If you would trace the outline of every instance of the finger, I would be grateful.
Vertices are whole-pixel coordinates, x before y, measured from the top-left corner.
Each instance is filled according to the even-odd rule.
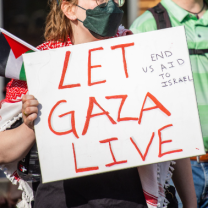
[[[22,113],[25,114],[26,117],[28,114],[34,113],[38,113],[38,106],[37,105],[31,106],[32,105],[23,104],[22,109]]]
[[[32,113],[38,114],[38,108],[36,107],[26,107],[23,111],[24,115],[28,117],[29,115],[34,114]]]
[[[23,104],[22,108],[24,109],[31,106],[32,108],[32,106],[37,107],[39,104],[40,103],[36,100],[28,100],[24,103]]]
[[[32,122],[37,118],[37,114],[35,113],[31,114],[25,119],[26,126],[27,124],[28,126],[31,125]]]
[[[28,100],[35,100],[35,97],[32,95],[24,95],[22,98],[22,102],[26,102]]]

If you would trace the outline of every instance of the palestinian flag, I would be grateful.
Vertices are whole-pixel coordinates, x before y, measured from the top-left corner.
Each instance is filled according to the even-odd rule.
[[[38,51],[35,47],[32,46],[20,39],[1,28],[0,29],[0,76],[2,76],[8,78],[12,78],[26,81],[26,78],[22,54],[29,52]]]

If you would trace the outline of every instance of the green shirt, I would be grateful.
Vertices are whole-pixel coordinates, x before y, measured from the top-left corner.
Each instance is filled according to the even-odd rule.
[[[171,0],[162,0],[161,3],[166,9],[168,13],[173,27],[178,26],[184,25],[185,26],[188,45],[189,49],[208,49],[208,9],[200,19],[197,19],[196,16],[183,9],[176,4]],[[206,53],[205,56],[199,55],[190,55],[195,88],[199,113],[202,131],[205,149],[208,152],[208,53]],[[156,22],[151,12],[147,11],[145,13],[136,19],[130,28],[133,33],[137,33],[146,32],[150,31],[157,30]],[[208,6],[208,0],[206,0],[207,4]]]

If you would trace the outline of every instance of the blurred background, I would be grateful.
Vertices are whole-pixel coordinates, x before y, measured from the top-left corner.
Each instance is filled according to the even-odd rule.
[[[44,31],[45,22],[46,16],[49,10],[47,0],[38,0],[34,1],[30,0],[0,0],[0,26],[11,33],[23,40],[34,46],[38,46],[39,44],[43,43],[44,39],[43,35]],[[125,13],[122,24],[127,28],[131,27],[130,26],[137,17],[143,13],[148,9],[156,5],[160,0],[126,0],[126,2],[122,9],[123,9]],[[14,208],[19,199],[21,201],[21,191],[17,191],[17,186],[12,185],[4,175],[2,171],[0,171],[0,208]],[[4,78],[0,77],[0,100],[4,99],[5,93],[5,87],[9,80]]]

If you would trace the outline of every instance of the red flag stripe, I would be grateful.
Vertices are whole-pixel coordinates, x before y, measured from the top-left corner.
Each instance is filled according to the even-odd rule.
[[[12,52],[13,51],[15,58],[18,58],[19,57],[26,52],[30,50],[32,50],[28,48],[15,40],[11,38],[5,34],[3,32],[3,34],[11,48]]]

